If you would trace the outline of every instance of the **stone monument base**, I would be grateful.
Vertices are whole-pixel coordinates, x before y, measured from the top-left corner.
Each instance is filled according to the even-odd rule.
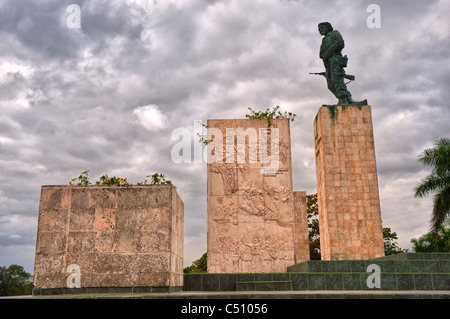
[[[421,290],[432,291],[437,296],[440,291],[450,291],[450,253],[407,253],[366,260],[339,260],[333,261],[315,260],[307,261],[288,267],[288,272],[284,273],[210,274],[185,274],[183,291],[201,291],[205,292],[220,291],[261,291],[290,291],[294,292],[303,291],[344,291],[348,293],[362,291],[367,294],[377,291],[396,291],[403,292],[413,290],[419,294]],[[378,274],[373,271],[376,267]]]
[[[384,250],[378,185],[371,107],[367,105],[344,105],[340,106],[321,107],[314,121],[316,169],[320,234],[321,255],[323,260],[362,260],[380,257],[384,256]]]
[[[366,260],[352,260],[330,261],[313,260],[300,263],[289,267],[287,273],[270,273],[220,274],[198,273],[184,275],[184,282],[183,293],[170,293],[179,292],[178,288],[148,288],[144,287],[132,288],[113,288],[49,289],[36,289],[34,294],[43,296],[68,294],[101,294],[102,298],[117,298],[118,293],[134,298],[151,299],[162,297],[151,293],[166,293],[163,298],[186,299],[207,299],[211,298],[234,299],[286,298],[293,299],[314,299],[327,298],[352,299],[357,298],[370,299],[377,298],[390,299],[394,298],[431,299],[448,299],[450,295],[450,253],[407,253]],[[379,273],[378,286],[374,286],[377,274],[373,270],[377,265]]]
[[[33,288],[33,296],[40,296],[63,295],[72,295],[95,294],[151,294],[172,293],[181,292],[183,289],[182,285],[177,287],[98,287],[76,288]]]
[[[169,185],[119,186],[97,185],[99,186],[43,186],[41,192],[34,273],[34,285],[36,294],[55,290],[64,292],[68,289],[72,291],[128,289],[146,289],[150,287],[165,290],[183,286],[183,241],[184,205],[173,186]]]

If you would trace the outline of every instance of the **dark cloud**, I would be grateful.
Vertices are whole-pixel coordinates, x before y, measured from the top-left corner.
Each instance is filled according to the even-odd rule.
[[[93,181],[105,173],[128,178],[132,182],[141,181],[154,172],[164,172],[176,185],[185,205],[185,264],[189,264],[206,250],[206,164],[174,164],[170,156],[172,146],[171,135],[173,128],[184,127],[193,130],[193,121],[211,118],[244,118],[248,107],[259,110],[277,105],[298,115],[291,125],[294,188],[316,193],[313,121],[320,105],[336,102],[322,78],[307,75],[324,69],[318,55],[321,38],[317,31],[318,22],[329,21],[344,35],[349,62],[348,73],[355,74],[358,80],[349,85],[355,99],[368,99],[372,107],[383,222],[397,232],[402,246],[407,249],[411,237],[418,237],[428,229],[431,199],[414,199],[412,189],[426,172],[417,162],[418,154],[440,137],[449,136],[450,106],[448,55],[450,51],[449,5],[444,1],[378,1],[381,11],[381,29],[369,29],[366,24],[368,1],[336,1],[331,5],[329,1],[185,1],[60,1],[2,0],[0,4],[0,121],[0,168],[6,181],[0,185],[0,262],[7,264],[22,262],[28,271],[32,271],[40,189],[43,184],[65,184],[88,168]],[[154,104],[166,120],[153,131],[142,125],[134,110]],[[67,28],[67,5],[77,3],[81,9],[81,29]]]

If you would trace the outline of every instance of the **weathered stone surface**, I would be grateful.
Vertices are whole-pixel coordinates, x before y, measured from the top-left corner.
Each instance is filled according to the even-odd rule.
[[[79,266],[81,278],[81,287],[162,287],[183,285],[183,257],[184,205],[176,191],[171,185],[133,186],[122,187],[98,185],[100,186],[43,186],[41,192],[34,274],[34,288],[67,288],[68,266],[74,264]]]
[[[349,106],[321,107],[314,121],[316,164],[321,250],[321,260],[368,259],[384,256],[384,250],[375,155],[374,141],[370,106]]]
[[[272,120],[269,128],[267,120],[208,120],[209,143],[207,148],[210,155],[208,162],[208,207],[208,273],[218,273],[283,272],[291,265],[295,263],[294,235],[294,202],[293,198],[289,124],[287,119]],[[307,256],[298,256],[299,260],[309,260],[309,248]],[[264,171],[263,168],[275,168],[275,171]],[[306,221],[306,211],[304,215]]]
[[[309,240],[308,229],[307,206],[306,192],[302,191],[293,191],[294,209],[294,236],[295,240],[294,244],[295,248],[295,257],[296,263],[303,261],[307,261],[310,259]]]

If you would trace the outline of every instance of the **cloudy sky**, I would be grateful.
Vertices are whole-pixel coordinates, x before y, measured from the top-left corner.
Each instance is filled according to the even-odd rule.
[[[173,163],[170,150],[177,143],[170,137],[175,128],[186,128],[193,132],[194,121],[224,118],[245,118],[249,107],[260,110],[279,105],[282,110],[296,113],[297,117],[291,124],[291,135],[294,189],[316,193],[313,120],[320,106],[336,102],[322,77],[307,74],[324,70],[318,55],[321,38],[317,31],[318,22],[330,21],[346,40],[344,52],[349,58],[348,72],[358,78],[348,86],[355,100],[367,99],[372,108],[383,225],[398,233],[400,246],[409,249],[411,238],[418,237],[428,230],[432,198],[418,199],[413,198],[413,188],[429,171],[417,162],[418,155],[441,137],[450,137],[450,2],[445,0],[347,1],[223,0],[0,0],[0,252],[0,265],[21,264],[28,272],[33,273],[40,190],[41,185],[65,185],[84,170],[89,170],[93,181],[105,173],[126,178],[133,183],[144,180],[146,175],[161,172],[174,182],[185,205],[185,266],[206,252],[206,163]],[[380,8],[379,28],[371,28],[372,11],[366,12],[372,2]],[[80,28],[77,27],[76,11],[71,4],[77,4],[80,9]]]

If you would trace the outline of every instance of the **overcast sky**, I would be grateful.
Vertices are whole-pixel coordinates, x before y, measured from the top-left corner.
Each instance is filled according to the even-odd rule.
[[[245,118],[249,107],[260,110],[279,105],[282,110],[296,113],[297,117],[291,124],[291,135],[294,190],[316,193],[313,120],[321,104],[336,104],[336,98],[328,91],[324,78],[307,74],[324,70],[318,55],[321,39],[317,29],[318,22],[329,21],[343,35],[346,45],[343,53],[349,56],[347,73],[356,75],[356,81],[348,85],[355,100],[367,99],[372,109],[383,226],[397,232],[401,248],[410,248],[410,238],[416,238],[428,231],[432,198],[419,199],[413,198],[413,187],[430,171],[416,162],[420,152],[432,146],[437,139],[450,136],[450,2],[445,0],[358,1],[216,0],[176,0],[164,1],[142,0],[0,0],[0,265],[21,264],[28,272],[33,273],[40,190],[41,185],[65,185],[84,170],[89,170],[92,182],[104,174],[126,177],[133,184],[156,172],[164,173],[176,186],[185,206],[185,266],[206,252],[206,163],[175,164],[171,158],[171,149],[177,142],[170,139],[174,129],[183,127],[192,131],[195,120]],[[371,14],[367,9],[374,2],[381,10],[379,28],[370,28]],[[81,9],[81,27],[77,28],[73,13],[69,4],[77,4]]]

